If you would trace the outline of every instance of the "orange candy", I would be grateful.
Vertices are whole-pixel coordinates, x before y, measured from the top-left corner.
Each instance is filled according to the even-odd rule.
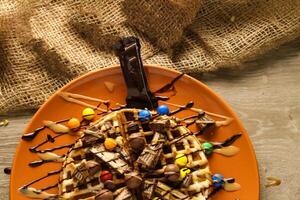
[[[80,123],[79,119],[75,118],[71,118],[67,123],[68,127],[71,129],[76,129],[76,128],[80,127]]]
[[[115,139],[111,138],[106,138],[104,142],[104,145],[107,150],[114,150],[117,145],[117,143]]]

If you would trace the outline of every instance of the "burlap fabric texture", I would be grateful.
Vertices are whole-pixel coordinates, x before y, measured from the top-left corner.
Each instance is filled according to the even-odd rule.
[[[202,72],[214,71],[221,67],[230,67],[254,58],[258,55],[300,36],[300,0],[294,0],[132,0],[33,0],[21,1],[0,0],[0,113],[24,110],[37,108],[56,90],[72,79],[91,70],[102,68],[118,63],[117,59],[112,52],[112,45],[121,37],[132,35],[139,37],[142,43],[142,50],[144,62],[158,64],[192,74]]]

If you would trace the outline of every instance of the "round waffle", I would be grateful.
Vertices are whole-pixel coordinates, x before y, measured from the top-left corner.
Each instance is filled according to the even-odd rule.
[[[99,179],[102,170],[111,172],[114,186],[111,190],[115,199],[150,199],[154,198],[161,199],[206,199],[210,193],[212,184],[211,175],[205,153],[201,147],[201,143],[193,133],[178,119],[174,117],[165,115],[160,116],[153,112],[151,119],[143,122],[139,120],[138,113],[139,109],[124,109],[111,112],[92,124],[87,129],[83,131],[82,135],[66,155],[59,181],[59,197],[63,199],[96,199],[101,189],[105,188],[106,184]],[[190,169],[191,173],[182,180],[170,183],[164,176],[164,170],[167,165],[174,163],[178,154],[187,156],[187,162],[184,167]],[[143,181],[141,185],[135,189],[128,188],[126,184],[126,175],[134,171],[138,173]],[[131,139],[135,136],[145,139],[144,147],[138,151],[132,147]],[[103,142],[104,138],[114,138],[117,142],[117,147],[113,150],[107,150]]]

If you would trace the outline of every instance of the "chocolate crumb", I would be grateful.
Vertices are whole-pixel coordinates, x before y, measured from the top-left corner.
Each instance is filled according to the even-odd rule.
[[[8,175],[12,174],[11,173],[11,168],[10,167],[6,167],[5,169],[4,167],[4,173]]]

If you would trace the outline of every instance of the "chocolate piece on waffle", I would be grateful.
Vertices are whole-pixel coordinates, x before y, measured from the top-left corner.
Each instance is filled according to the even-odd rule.
[[[214,129],[216,125],[214,120],[207,115],[206,116],[205,112],[201,112],[200,114],[199,112],[199,116],[197,120],[196,119],[196,124],[200,131],[200,133],[209,132],[210,132]]]

